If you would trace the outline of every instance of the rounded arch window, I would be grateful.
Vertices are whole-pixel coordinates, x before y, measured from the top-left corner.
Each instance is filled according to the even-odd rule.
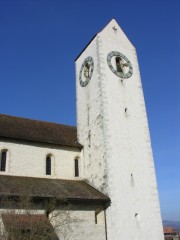
[[[7,152],[8,150],[7,149],[3,149],[2,151],[1,149],[0,163],[0,171],[6,171],[6,167],[7,157]]]
[[[52,155],[50,154],[49,153],[46,157],[46,175],[51,175],[52,171]]]
[[[74,163],[74,165],[75,177],[79,177],[79,158],[75,158]]]

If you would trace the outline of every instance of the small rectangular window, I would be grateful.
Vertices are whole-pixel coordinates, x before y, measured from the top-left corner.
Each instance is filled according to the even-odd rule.
[[[6,162],[7,152],[6,151],[2,151],[1,154],[1,160],[0,171],[5,171],[6,167]]]
[[[75,177],[79,177],[79,166],[78,161],[79,160],[75,159]]]
[[[51,157],[49,156],[47,156],[46,161],[46,175],[51,175]]]
[[[95,224],[97,224],[97,216],[98,214],[95,210]]]

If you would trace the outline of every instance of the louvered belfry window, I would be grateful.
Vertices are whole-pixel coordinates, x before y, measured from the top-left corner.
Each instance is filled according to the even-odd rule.
[[[4,149],[1,153],[1,160],[0,171],[5,171],[6,169],[6,165],[7,151],[5,150]]]
[[[47,156],[46,159],[46,175],[51,175],[51,156]]]

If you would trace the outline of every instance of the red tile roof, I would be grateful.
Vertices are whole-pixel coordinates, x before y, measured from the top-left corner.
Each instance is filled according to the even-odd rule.
[[[32,214],[26,213],[28,214],[14,214],[9,212],[9,213],[4,214],[0,215],[2,216],[3,223],[6,230],[8,234],[8,239],[20,239],[24,240],[31,239],[40,239],[57,240],[59,239],[56,234],[54,229],[49,220],[45,215]]]
[[[39,222],[43,223],[44,226],[51,227],[51,225],[48,219],[45,215],[41,214],[14,214],[10,212],[6,213],[1,214],[3,222],[6,228],[6,225],[8,229],[9,227],[14,228],[21,228],[25,230],[30,228],[30,229],[34,226],[36,226]]]
[[[176,233],[175,229],[171,226],[165,226],[163,227],[164,231],[164,234],[172,234]]]

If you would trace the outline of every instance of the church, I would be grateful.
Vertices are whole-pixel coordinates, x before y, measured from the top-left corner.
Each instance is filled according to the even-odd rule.
[[[121,29],[116,21],[112,19],[107,26],[94,36],[77,58],[75,62],[76,68],[76,89],[77,127],[42,121],[28,119],[0,114],[0,184],[1,222],[0,233],[1,239],[8,239],[12,240],[23,239],[96,240],[164,240],[155,171],[145,104],[137,57],[135,48]],[[56,203],[49,208],[52,202]],[[28,202],[22,202],[25,198]],[[34,230],[33,238],[31,235]]]

